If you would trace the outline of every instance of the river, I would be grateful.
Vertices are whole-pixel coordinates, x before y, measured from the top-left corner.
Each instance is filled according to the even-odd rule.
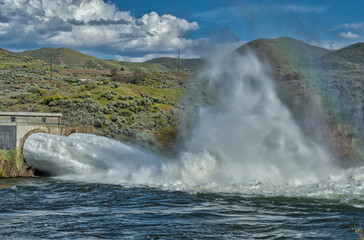
[[[143,186],[126,187],[121,185],[73,182],[50,178],[36,178],[34,179],[9,179],[0,181],[0,231],[1,239],[357,239],[353,228],[364,221],[364,185],[358,182],[347,186],[347,193],[337,193],[331,189],[322,189],[306,193],[297,189],[268,189],[262,190],[264,186],[251,186],[249,191],[243,192],[179,191]],[[357,188],[358,192],[349,193],[352,188]]]

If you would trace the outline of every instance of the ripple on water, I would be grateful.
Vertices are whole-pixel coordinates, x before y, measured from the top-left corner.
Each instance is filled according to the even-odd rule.
[[[363,200],[352,199],[346,202],[339,198],[321,198],[302,196],[293,196],[235,193],[208,192],[192,193],[166,190],[145,187],[125,188],[119,185],[113,185],[67,182],[46,178],[22,181],[12,180],[12,185],[17,187],[16,192],[11,187],[0,189],[0,234],[6,238],[35,239],[55,238],[60,239],[91,239],[104,238],[109,239],[132,238],[138,239],[153,238],[178,239],[185,238],[238,239],[259,238],[274,239],[278,238],[285,239],[304,238],[323,239],[327,238],[344,239],[352,239],[356,236],[351,228],[364,220]]]

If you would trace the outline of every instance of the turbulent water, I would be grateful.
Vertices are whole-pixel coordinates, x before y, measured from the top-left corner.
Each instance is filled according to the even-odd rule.
[[[0,185],[0,233],[1,239],[357,239],[353,228],[364,221],[364,202],[363,195],[351,195],[348,185],[347,195],[340,195],[330,190],[325,194],[323,188],[320,197],[306,196],[302,193],[291,197],[272,192],[272,194],[218,193],[207,192],[191,193],[180,191],[163,190],[159,188],[143,187],[136,187],[128,188],[121,185],[82,183],[78,182],[44,178],[34,179],[1,180]]]
[[[134,146],[127,145],[118,141],[98,136],[87,134],[73,134],[68,137],[38,133],[30,136],[24,148],[24,153],[29,163],[36,168],[50,172],[59,180],[69,180],[93,183],[116,184],[128,187],[148,186],[170,191],[184,191],[192,193],[203,192],[250,194],[261,194],[268,196],[307,197],[337,199],[349,202],[356,199],[364,201],[364,168],[354,168],[341,171],[337,170],[326,176],[312,179],[312,174],[308,172],[309,182],[306,176],[302,178],[292,178],[296,180],[291,182],[289,177],[286,182],[267,181],[257,178],[250,181],[234,181],[233,174],[224,171],[235,166],[217,166],[216,159],[206,151],[199,154],[184,153],[181,159],[161,159],[151,153]],[[239,170],[240,164],[237,164],[235,172]],[[364,207],[358,201],[359,207]]]
[[[165,159],[146,150],[103,137],[84,134],[73,134],[68,137],[38,133],[30,136],[24,146],[24,154],[28,162],[36,168],[52,173],[55,177],[51,179],[28,180],[22,185],[4,189],[2,208],[5,225],[0,230],[6,235],[11,236],[9,231],[15,231],[19,237],[26,233],[15,226],[27,226],[28,236],[37,236],[36,232],[44,234],[45,238],[119,238],[123,237],[140,238],[216,238],[270,238],[291,239],[295,238],[340,239],[350,239],[354,237],[353,226],[363,221],[364,205],[364,168],[339,169],[325,149],[306,137],[292,119],[288,110],[279,100],[268,72],[255,56],[248,54],[244,56],[232,55],[215,58],[197,77],[196,82],[206,81],[205,91],[210,98],[208,104],[201,104],[197,109],[194,125],[185,136],[185,143],[178,156],[172,159]]]

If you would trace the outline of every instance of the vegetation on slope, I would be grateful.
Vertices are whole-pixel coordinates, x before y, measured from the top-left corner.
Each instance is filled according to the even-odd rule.
[[[177,70],[179,64],[181,70],[183,71],[190,72],[194,72],[200,69],[204,64],[204,59],[199,58],[193,59],[180,59],[178,64],[178,59],[176,58],[170,58],[164,57],[166,58],[156,58],[145,62],[145,63],[154,64],[158,64],[163,66],[169,70]]]
[[[60,112],[64,114],[64,124],[92,124],[96,126],[97,134],[145,146],[155,151],[167,154],[172,154],[176,135],[175,133],[179,123],[180,100],[185,90],[186,74],[166,71],[154,71],[153,64],[136,65],[132,63],[126,63],[125,66],[142,67],[130,72],[127,67],[120,69],[107,70],[80,68],[70,68],[69,66],[53,64],[52,69],[48,62],[1,49],[0,54],[0,111]],[[3,176],[14,176],[12,168],[4,164],[10,161],[4,161],[3,168]],[[8,159],[7,155],[4,159]]]
[[[138,63],[122,62],[114,60],[107,60],[101,59],[88,55],[84,54],[68,48],[43,48],[35,50],[28,50],[18,54],[21,56],[27,56],[35,59],[39,59],[49,63],[51,63],[72,69],[77,68],[97,69],[101,70],[122,69],[126,71],[133,71],[139,69],[146,71],[165,71],[166,68],[158,64],[150,64]]]
[[[317,59],[318,65],[323,67],[327,69],[336,70],[334,69],[347,70],[357,70],[362,71],[364,68],[364,45],[363,41],[358,43],[354,44],[332,52],[321,57]]]
[[[16,149],[10,150],[4,150],[0,149],[0,178],[19,177],[32,177],[33,175],[33,169],[23,161],[23,157],[20,151],[14,150]]]
[[[313,61],[317,58],[329,53],[330,51],[326,49],[310,45],[298,40],[292,38],[286,37],[274,39],[258,39],[250,42],[244,45],[237,49],[238,53],[243,53],[249,49],[253,51],[257,52],[258,56],[268,59],[271,66],[274,72],[283,77],[287,74],[299,75],[306,75],[305,70],[313,64]]]

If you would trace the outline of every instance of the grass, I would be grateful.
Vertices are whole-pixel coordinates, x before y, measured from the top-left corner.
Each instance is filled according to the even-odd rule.
[[[364,229],[363,231],[362,227],[360,223],[359,227],[356,227],[355,225],[354,230],[355,232],[359,238],[359,240],[364,240]]]
[[[5,150],[1,149],[0,152],[0,178],[15,177],[21,176],[24,177],[30,177],[34,174],[32,170],[28,170],[29,166],[24,162],[24,159],[22,153],[18,150],[13,149],[9,150]]]

